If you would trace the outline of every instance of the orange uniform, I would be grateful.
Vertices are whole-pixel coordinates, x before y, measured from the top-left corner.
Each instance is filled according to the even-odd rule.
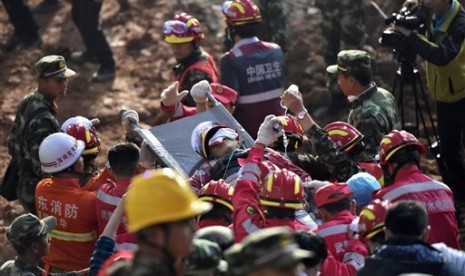
[[[57,220],[56,228],[50,232],[51,240],[51,245],[49,253],[42,258],[47,268],[51,266],[59,268],[67,271],[83,269],[89,267],[89,263],[95,244],[97,236],[97,216],[95,211],[96,205],[96,193],[83,190],[80,186],[78,178],[61,178],[51,177],[40,181],[36,187],[35,202],[38,215],[41,218],[51,215],[55,216]]]

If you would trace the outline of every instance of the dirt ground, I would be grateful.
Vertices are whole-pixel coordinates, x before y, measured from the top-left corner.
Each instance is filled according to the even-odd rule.
[[[123,131],[118,118],[118,111],[123,108],[131,108],[138,111],[142,123],[151,126],[165,122],[165,118],[159,111],[159,98],[161,91],[171,83],[170,67],[176,63],[169,48],[163,41],[161,35],[161,23],[177,13],[185,10],[194,15],[200,20],[207,38],[201,45],[218,61],[222,54],[222,41],[224,26],[221,11],[221,0],[206,1],[202,0],[129,0],[132,8],[128,11],[120,12],[117,0],[105,0],[101,14],[102,26],[113,49],[117,63],[117,77],[112,83],[94,84],[89,82],[92,73],[97,69],[95,65],[79,66],[68,61],[68,65],[80,74],[70,82],[67,96],[58,101],[60,122],[72,116],[80,115],[90,118],[99,118],[101,122],[97,129],[103,143],[103,150],[99,158],[100,164],[104,164],[107,150],[111,145],[124,140]],[[80,36],[70,17],[70,2],[63,0],[63,6],[57,12],[46,14],[34,14],[40,26],[44,44],[41,49],[18,50],[6,53],[0,51],[0,178],[2,177],[9,160],[6,141],[9,130],[14,120],[16,108],[20,99],[34,88],[36,84],[33,64],[42,56],[48,54],[61,54],[68,58],[72,51],[84,49]],[[325,88],[324,62],[320,53],[321,37],[318,25],[321,19],[319,11],[307,4],[308,0],[289,1],[289,20],[293,34],[287,59],[287,84],[294,83],[299,85],[305,97],[307,107],[313,111],[324,105],[328,100]],[[366,6],[366,25],[369,36],[367,47],[373,57],[376,83],[390,90],[398,63],[393,57],[390,49],[382,48],[378,43],[378,39],[384,27],[382,19],[372,6]],[[4,227],[23,211],[17,202],[8,203],[0,197],[0,264],[12,257],[13,253],[3,235]],[[4,42],[13,31],[3,7],[0,10],[0,41]],[[322,125],[337,119],[345,120],[346,111],[321,114],[316,120]],[[398,10],[402,1],[391,1],[375,0],[387,14]],[[433,159],[427,157],[423,164],[427,171],[437,175],[437,169]],[[407,94],[407,107],[413,107],[413,98]],[[29,4],[33,9],[41,0],[30,0]]]

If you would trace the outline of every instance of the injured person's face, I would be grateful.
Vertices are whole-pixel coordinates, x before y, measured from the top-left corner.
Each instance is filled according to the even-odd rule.
[[[210,146],[210,154],[211,158],[220,158],[225,156],[232,152],[234,150],[240,147],[239,141],[226,138],[219,143],[216,143],[212,146]]]

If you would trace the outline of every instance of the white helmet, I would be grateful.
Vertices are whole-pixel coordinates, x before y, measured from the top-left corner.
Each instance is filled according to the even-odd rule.
[[[80,141],[69,135],[64,133],[53,133],[45,138],[40,145],[39,150],[39,158],[41,163],[41,167],[44,172],[49,173],[54,173],[65,170],[74,164],[81,156],[83,152],[85,147],[84,142]]]
[[[70,125],[79,124],[80,124],[84,125],[87,129],[91,129],[94,127],[92,121],[82,116],[76,116],[68,119],[63,123],[60,129],[60,131],[66,133]]]

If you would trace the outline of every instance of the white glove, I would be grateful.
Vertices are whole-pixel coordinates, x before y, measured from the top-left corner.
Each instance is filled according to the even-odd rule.
[[[131,125],[133,124],[138,125],[139,123],[139,117],[138,113],[134,110],[128,110],[124,111],[121,117],[122,125],[124,126],[127,131],[132,129]]]
[[[260,126],[259,130],[258,130],[256,142],[259,143],[266,145],[264,146],[268,146],[270,145],[274,142],[282,135],[281,128],[279,121],[276,117],[275,115],[268,115]],[[276,124],[280,125],[279,126],[279,129],[275,129]]]
[[[208,81],[207,80],[203,80],[193,85],[190,92],[193,99],[196,103],[205,103],[207,100],[207,93],[212,93],[210,85]]]
[[[178,104],[189,92],[185,90],[179,93],[178,90],[178,81],[176,81],[165,89],[163,91],[161,94],[161,99],[164,106],[170,106]]]
[[[155,164],[156,160],[155,156],[153,152],[149,147],[145,140],[144,140],[141,145],[140,150],[141,150],[140,159],[140,164],[145,168],[151,168]]]

